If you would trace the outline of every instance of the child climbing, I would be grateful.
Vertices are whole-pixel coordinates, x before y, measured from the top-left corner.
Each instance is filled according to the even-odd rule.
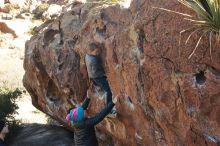
[[[113,101],[109,101],[109,102],[105,108],[99,113],[96,116],[88,118],[84,116],[84,112],[87,108],[89,104],[91,95],[91,91],[89,89],[87,92],[87,96],[82,105],[83,106],[79,106],[76,108],[72,109],[66,117],[67,120],[70,121],[74,128],[74,140],[75,146],[98,146],[98,144],[95,132],[94,126],[101,122],[112,109],[117,101],[118,97],[118,96],[115,97]]]
[[[105,75],[105,72],[103,68],[102,63],[100,56],[99,56],[101,52],[101,48],[98,44],[94,43],[90,43],[88,48],[87,53],[85,57],[85,59],[88,75],[90,79],[91,79],[95,86],[99,86],[100,88],[106,92],[107,96],[107,104],[111,102],[112,100],[112,93],[108,83],[107,78]],[[111,112],[108,116],[111,117],[116,117],[117,113],[115,108],[113,108]]]

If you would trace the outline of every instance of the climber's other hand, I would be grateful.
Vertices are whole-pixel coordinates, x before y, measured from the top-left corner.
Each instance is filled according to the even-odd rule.
[[[118,95],[114,97],[113,102],[115,105],[117,103],[119,96],[120,95]]]

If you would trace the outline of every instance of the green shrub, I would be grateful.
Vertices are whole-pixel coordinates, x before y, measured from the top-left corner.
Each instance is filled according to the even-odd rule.
[[[6,120],[9,125],[10,133],[7,135],[6,140],[7,143],[11,141],[15,136],[15,135],[20,128],[20,121],[16,120],[15,121],[14,115],[18,113],[15,111],[19,108],[18,107],[16,103],[16,100],[21,97],[22,92],[18,89],[17,89],[14,91],[12,91],[6,88],[0,88],[0,119]]]
[[[0,88],[0,117],[2,119],[14,120],[14,119],[13,115],[17,113],[16,111],[18,108],[17,104],[16,103],[16,99],[18,99],[22,93],[19,89],[14,90],[16,91],[11,91],[8,89],[4,88]]]
[[[35,31],[35,26],[34,28],[30,28],[28,32],[28,34],[32,35],[36,35],[37,33],[36,29]]]
[[[48,9],[49,5],[50,4],[44,3],[40,5],[34,10],[33,11],[33,18],[36,19],[41,19],[44,12]]]

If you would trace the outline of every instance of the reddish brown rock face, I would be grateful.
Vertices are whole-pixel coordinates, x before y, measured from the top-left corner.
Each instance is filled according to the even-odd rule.
[[[191,59],[187,58],[195,47],[198,36],[194,35],[192,39],[186,46],[184,42],[189,34],[188,32],[183,34],[181,43],[179,46],[179,32],[192,26],[180,16],[155,9],[151,7],[163,7],[184,12],[188,12],[189,10],[177,2],[173,0],[168,1],[164,0],[157,1],[151,0],[133,0],[130,9],[122,9],[118,6],[113,6],[100,10],[100,11],[91,4],[78,4],[74,5],[71,11],[65,13],[42,29],[39,34],[33,37],[26,44],[24,67],[26,71],[24,78],[24,84],[26,88],[31,95],[35,106],[67,126],[65,119],[66,113],[68,109],[83,100],[87,88],[89,80],[84,69],[84,57],[86,52],[86,48],[90,42],[95,42],[99,43],[103,46],[102,53],[103,62],[107,77],[114,95],[124,92],[128,94],[130,98],[121,97],[116,106],[118,110],[118,116],[115,120],[107,118],[101,123],[97,127],[98,134],[102,145],[110,145],[121,146],[125,145],[138,146],[180,146],[187,145],[194,146],[217,145],[220,134],[220,56],[219,58],[220,51],[218,47],[213,48],[212,56],[213,60],[210,60],[208,39],[204,38],[198,49]],[[104,100],[94,94],[89,109],[88,115],[93,115],[101,110],[104,105]]]

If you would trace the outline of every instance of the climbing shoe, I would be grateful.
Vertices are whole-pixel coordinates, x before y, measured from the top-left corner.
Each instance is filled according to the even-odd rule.
[[[113,108],[109,114],[106,116],[109,118],[116,118],[117,116],[117,111],[115,107],[113,107]]]

